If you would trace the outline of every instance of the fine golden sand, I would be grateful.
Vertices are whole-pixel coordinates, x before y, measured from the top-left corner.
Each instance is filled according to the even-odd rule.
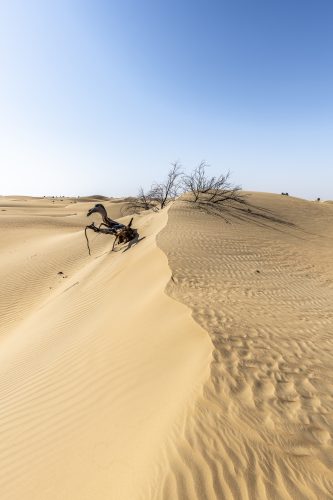
[[[86,211],[97,202],[106,205],[109,216],[127,222],[130,218],[121,216],[127,200],[11,197],[0,197],[1,256],[0,265],[0,432],[0,500],[80,500],[331,499],[333,493],[333,204],[262,193],[247,193],[247,205],[226,208],[221,217],[210,215],[179,201],[163,212],[135,215],[133,224],[139,231],[141,240],[127,251],[111,252],[112,236],[88,234],[93,255],[89,256],[83,231],[85,224],[99,221],[98,214],[86,219]]]

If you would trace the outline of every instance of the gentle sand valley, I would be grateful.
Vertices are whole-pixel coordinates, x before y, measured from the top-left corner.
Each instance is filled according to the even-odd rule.
[[[88,500],[333,499],[333,204],[264,193],[247,193],[247,205],[228,206],[220,217],[192,208],[180,199],[159,213],[148,211],[134,216],[133,224],[139,231],[140,241],[129,249],[111,252],[113,237],[90,232],[91,257],[87,250],[83,227],[92,221],[101,222],[98,213],[87,219],[86,212],[96,203],[104,203],[110,217],[127,222],[131,215],[122,216],[127,200],[92,198],[38,198],[15,196],[0,198],[1,255],[0,266],[0,371],[0,500]]]

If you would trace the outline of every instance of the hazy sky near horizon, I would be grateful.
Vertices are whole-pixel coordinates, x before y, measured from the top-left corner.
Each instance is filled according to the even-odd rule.
[[[179,160],[187,171],[204,159],[209,163],[212,174],[231,170],[233,180],[245,189],[276,192],[287,191],[291,194],[308,198],[333,199],[333,0],[212,0],[140,0],[103,1],[69,0],[3,0],[0,7],[0,136],[1,194],[62,195],[102,194],[112,196],[135,194],[139,185],[148,186],[165,175],[172,160]]]

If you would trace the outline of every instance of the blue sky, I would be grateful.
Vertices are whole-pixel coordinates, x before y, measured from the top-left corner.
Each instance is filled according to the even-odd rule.
[[[152,1],[148,0],[86,1],[11,0],[2,2],[0,9],[0,138],[1,194],[49,194],[80,195],[98,193],[113,196],[135,194],[139,185],[147,186],[165,175],[170,161],[178,159],[187,171],[204,159],[210,163],[211,174],[231,170],[234,181],[245,189],[276,192],[284,191],[307,198],[333,199],[333,2],[317,0]]]

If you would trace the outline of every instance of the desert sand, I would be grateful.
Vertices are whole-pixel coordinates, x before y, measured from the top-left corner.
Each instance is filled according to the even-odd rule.
[[[133,218],[142,239],[127,251],[111,252],[112,236],[89,234],[92,253],[89,257],[83,230],[85,225],[100,217],[85,218],[89,208],[102,200],[110,216],[126,222],[131,216],[122,217],[125,200],[90,198],[64,198],[0,197],[1,256],[0,265],[0,371],[0,499],[58,500],[314,499],[333,499],[333,204],[263,193],[247,193],[247,206],[227,208],[220,218],[192,208],[180,200],[158,213],[145,212]]]

